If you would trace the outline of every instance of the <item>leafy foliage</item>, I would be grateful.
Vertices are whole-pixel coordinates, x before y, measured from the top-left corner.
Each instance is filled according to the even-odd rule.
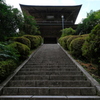
[[[16,67],[16,63],[12,60],[7,60],[3,61],[0,61],[0,82],[2,82],[10,73],[11,75],[11,73]]]
[[[80,37],[77,38],[72,40],[72,42],[70,44],[70,51],[72,54],[73,55],[77,57],[78,58],[82,58],[82,52],[81,47],[82,49],[83,44],[85,41],[85,37],[80,36]]]
[[[66,35],[71,35],[75,34],[76,31],[74,30],[70,27],[71,28],[66,28],[62,30],[62,34],[61,37],[68,36]]]
[[[67,47],[69,51],[70,49],[70,45],[71,41],[79,37],[79,35],[73,35],[69,37],[67,41]]]
[[[31,43],[29,39],[24,37],[24,36],[20,37],[17,37],[13,39],[16,41],[22,43],[26,45],[30,48],[31,48]]]
[[[32,16],[30,16],[24,13],[24,17],[23,17],[21,12],[16,8],[14,8],[10,6],[9,7],[6,3],[5,4],[3,0],[1,0],[0,3],[0,9],[1,7],[0,12],[0,41],[4,41],[9,37],[15,36],[19,35],[23,33],[24,34],[30,34],[34,35],[36,34],[40,34],[40,30],[39,32],[38,27],[37,25],[34,17]]]
[[[95,63],[100,63],[100,55],[99,57],[100,51],[100,24],[99,24],[95,26],[92,30],[89,36],[86,40],[82,48],[83,53],[83,57],[84,56],[92,62]]]
[[[10,46],[14,48],[18,51],[20,55],[20,59],[23,60],[21,59],[26,59],[28,56],[30,52],[30,48],[27,46],[19,42],[13,42],[13,43],[8,46]]]
[[[1,7],[0,12],[0,41],[4,41],[7,37],[13,36],[16,32],[17,29],[21,27],[21,24],[23,19],[21,13],[17,10],[19,9],[13,8],[10,6],[8,6],[4,3],[0,3],[0,9]]]
[[[23,32],[24,30],[24,33],[32,35],[39,34],[41,33],[39,32],[37,24],[34,17],[30,15],[27,15],[25,12],[24,14],[24,21],[22,29]]]
[[[14,59],[12,60],[18,61],[19,59],[19,55],[16,49],[13,48],[9,46],[9,47],[5,45],[1,44],[0,45],[0,61],[4,61],[8,59]]]
[[[83,19],[82,23],[79,24],[76,31],[77,34],[89,34],[91,31],[96,25],[100,23],[100,10],[96,11],[92,11],[91,9],[90,13],[87,13],[87,18]]]
[[[31,49],[33,49],[37,47],[41,44],[42,40],[41,42],[41,37],[37,36],[29,35],[25,35],[22,37],[24,37],[28,38],[31,42]]]
[[[59,41],[60,45],[66,49],[67,50],[68,50],[67,43],[68,38],[70,38],[72,36],[70,35],[64,37],[60,37],[58,41]]]
[[[100,24],[99,24],[94,27],[89,35],[89,36],[86,40],[82,48],[83,56],[84,56],[91,62],[98,65],[98,74],[100,77]]]
[[[4,1],[5,0],[0,0],[0,77],[0,82],[4,80],[16,67],[17,65],[18,67],[19,61],[20,63],[23,59],[24,61],[28,56],[30,52],[30,48],[29,48],[31,44],[30,45],[30,40],[28,38],[22,37],[17,37],[15,40],[19,42],[14,42],[13,39],[13,37],[18,36],[22,36],[22,35],[27,33],[28,34],[40,34],[40,31],[39,31],[37,26],[36,23],[35,19],[31,16],[26,15],[23,17],[21,13],[18,9],[12,7],[7,5]],[[35,38],[34,36],[34,41],[35,41],[33,45],[35,46],[35,47],[40,45],[42,41],[42,40],[41,36],[36,36]],[[1,42],[3,42],[4,41],[5,43],[3,45]],[[18,32],[19,29],[19,34]],[[7,41],[6,43],[5,40]],[[9,42],[10,44],[7,43]],[[20,61],[18,60],[22,60]],[[11,41],[8,41],[9,40]]]

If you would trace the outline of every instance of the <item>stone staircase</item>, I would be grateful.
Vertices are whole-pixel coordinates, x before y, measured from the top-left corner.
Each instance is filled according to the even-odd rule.
[[[37,51],[22,68],[18,72],[3,88],[0,93],[1,93],[0,100],[100,100],[100,96],[97,96],[97,91],[96,89],[82,72],[76,65],[63,51],[59,45],[55,44],[45,44],[41,46]]]

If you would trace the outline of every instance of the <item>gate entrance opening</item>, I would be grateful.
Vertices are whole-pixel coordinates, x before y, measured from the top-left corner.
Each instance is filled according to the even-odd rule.
[[[57,38],[55,37],[44,37],[44,44],[57,44]]]

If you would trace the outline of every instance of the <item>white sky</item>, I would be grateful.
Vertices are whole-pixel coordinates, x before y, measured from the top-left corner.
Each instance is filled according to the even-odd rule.
[[[89,11],[91,10],[95,11],[100,10],[100,0],[5,0],[7,4],[13,6],[15,8],[19,8],[17,9],[21,10],[19,4],[32,5],[68,5],[66,6],[74,5],[78,5],[82,4],[82,7],[77,18],[76,23],[82,22],[81,21],[82,19],[86,17],[87,13],[91,12]]]

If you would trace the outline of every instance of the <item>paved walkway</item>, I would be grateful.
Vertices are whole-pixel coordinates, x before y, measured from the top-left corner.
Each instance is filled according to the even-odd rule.
[[[100,97],[96,95],[98,94],[97,93],[96,89],[82,72],[83,71],[80,71],[76,64],[71,60],[61,48],[59,45],[55,44],[45,44],[41,46],[37,51],[29,60],[14,77],[8,83],[2,90],[1,93],[0,100],[41,100],[39,99],[46,100],[69,100],[100,100]]]

